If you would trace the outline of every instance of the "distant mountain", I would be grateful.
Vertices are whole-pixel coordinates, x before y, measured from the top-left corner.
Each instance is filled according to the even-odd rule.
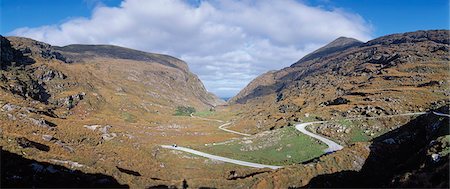
[[[320,118],[326,118],[346,116],[366,116],[389,115],[403,112],[422,111],[427,109],[438,103],[446,100],[450,94],[448,87],[448,73],[449,49],[448,30],[430,30],[384,36],[364,43],[348,38],[340,38],[304,57],[289,67],[276,71],[271,71],[256,78],[234,97],[229,100],[230,104],[239,105],[244,113],[241,129],[257,131],[280,127],[313,113]],[[266,123],[262,126],[254,127],[259,123]]]

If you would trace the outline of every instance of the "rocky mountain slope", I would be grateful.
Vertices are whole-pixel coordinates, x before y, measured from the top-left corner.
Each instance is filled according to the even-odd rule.
[[[156,174],[166,174],[154,171],[160,165],[146,153],[161,143],[170,143],[171,137],[167,137],[167,131],[160,128],[171,127],[181,127],[189,129],[193,124],[186,123],[187,116],[174,116],[178,106],[194,108],[200,111],[209,109],[224,102],[206,90],[196,75],[190,72],[186,63],[171,56],[149,53],[113,46],[71,45],[63,47],[57,47],[27,38],[0,36],[1,43],[0,86],[0,141],[5,158],[22,156],[16,163],[9,161],[1,163],[11,167],[24,166],[17,174],[26,174],[30,169],[48,176],[42,183],[38,181],[30,183],[19,182],[19,185],[14,185],[17,175],[4,176],[2,167],[2,183],[8,183],[12,186],[51,186],[49,178],[58,178],[58,174],[65,179],[76,177],[91,183],[77,182],[72,186],[119,186],[113,177],[93,173],[103,173],[122,175],[126,178],[129,174],[123,163],[136,165],[146,163],[146,171]],[[66,169],[83,169],[83,171],[71,172]],[[182,132],[197,136],[203,133],[194,133]],[[35,178],[32,174],[22,177]],[[82,174],[86,171],[93,174]],[[149,184],[148,180],[141,182]],[[59,186],[65,186],[62,181]],[[41,170],[43,166],[47,171]]]
[[[242,117],[234,127],[244,132],[255,132],[284,126],[290,123],[304,119],[327,119],[352,116],[375,116],[424,111],[442,103],[450,94],[448,86],[449,60],[449,47],[448,30],[429,30],[390,35],[378,38],[365,43],[346,38],[340,38],[306,56],[291,66],[277,71],[272,71],[262,75],[254,80],[236,96],[229,101],[233,107],[243,112]]]
[[[259,76],[252,81],[243,89],[235,96],[228,101],[231,103],[245,103],[246,99],[250,98],[255,95],[258,96],[265,94],[258,94],[258,92],[264,93],[269,91],[265,90],[256,89],[259,85],[269,86],[275,84],[276,78],[281,78],[285,72],[279,71],[270,71]],[[293,66],[309,61],[320,58],[324,56],[330,56],[331,54],[338,53],[347,49],[361,45],[363,42],[352,38],[340,37],[339,38],[322,47],[307,55],[302,58],[293,65]]]

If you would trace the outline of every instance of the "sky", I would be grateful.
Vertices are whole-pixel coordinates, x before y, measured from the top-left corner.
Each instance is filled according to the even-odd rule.
[[[341,36],[350,37],[365,41],[388,34],[431,29],[449,29],[449,0],[279,0],[275,1],[265,0],[63,0],[0,0],[0,34],[7,36],[22,36],[60,46],[71,44],[109,44],[123,46],[149,52],[169,54],[187,62],[192,72],[198,75],[208,90],[222,97],[230,97],[235,95],[253,79],[263,73],[289,66],[305,55]]]

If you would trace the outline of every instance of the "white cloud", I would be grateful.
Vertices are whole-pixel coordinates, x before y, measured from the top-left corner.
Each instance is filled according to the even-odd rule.
[[[296,61],[309,52],[340,36],[351,37],[365,41],[371,38],[371,27],[358,15],[338,9],[328,10],[317,7],[311,7],[294,0],[279,0],[275,1],[263,0],[256,1],[250,0],[237,1],[231,0],[219,0],[203,1],[197,6],[193,6],[185,1],[177,0],[124,0],[119,7],[111,7],[99,6],[95,8],[90,18],[75,18],[59,25],[44,26],[35,28],[20,28],[15,30],[10,34],[28,37],[55,45],[66,45],[75,43],[102,44],[113,44],[153,52],[170,54],[187,61],[192,71],[198,75],[209,90],[221,96],[231,96],[235,94],[255,77],[269,70],[278,69],[288,66]]]

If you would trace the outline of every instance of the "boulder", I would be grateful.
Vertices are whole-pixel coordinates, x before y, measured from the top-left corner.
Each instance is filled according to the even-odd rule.
[[[42,135],[42,139],[45,141],[51,141],[53,138],[53,136],[49,135]]]
[[[336,99],[325,102],[323,102],[319,105],[324,106],[330,106],[335,105],[346,104],[350,102],[349,100],[345,98],[339,97],[340,98],[336,98]]]

